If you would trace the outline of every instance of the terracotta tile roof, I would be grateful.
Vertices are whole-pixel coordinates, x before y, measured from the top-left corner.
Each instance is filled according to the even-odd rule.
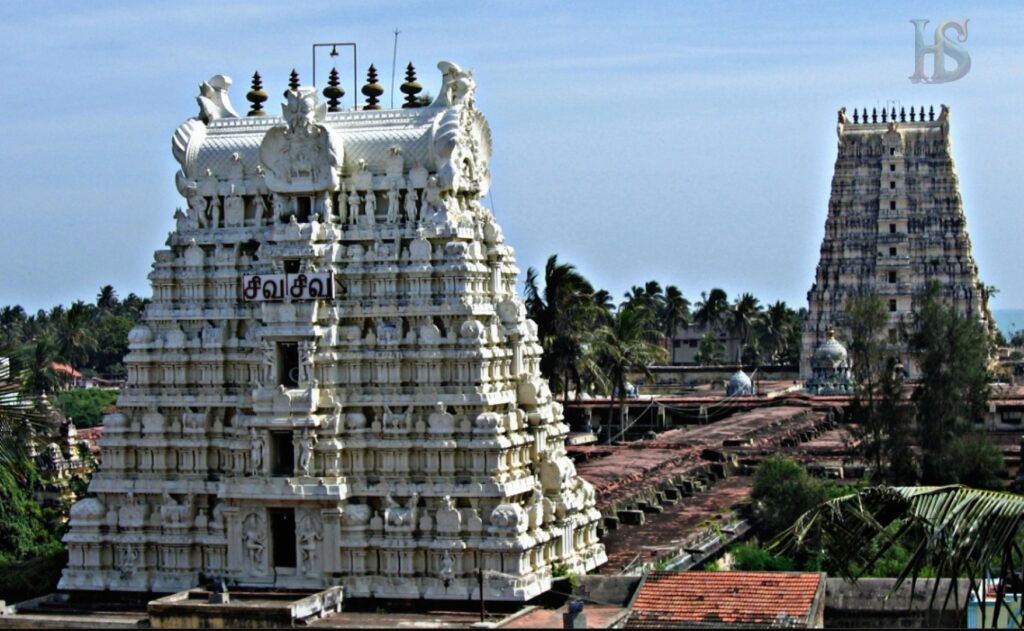
[[[813,625],[816,595],[824,588],[824,575],[815,573],[749,572],[695,572],[653,572],[644,580],[632,605],[632,611],[626,624],[627,628],[672,628],[682,626],[804,627]]]

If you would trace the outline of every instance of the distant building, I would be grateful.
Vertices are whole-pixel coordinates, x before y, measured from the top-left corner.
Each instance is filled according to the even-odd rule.
[[[722,325],[716,326],[692,324],[676,328],[671,341],[671,364],[676,365],[696,365],[700,363],[698,355],[701,340],[710,330],[720,344],[720,357],[723,363],[734,363],[739,359],[740,339],[728,333]]]
[[[834,329],[830,328],[827,332],[827,339],[818,346],[811,360],[811,375],[806,384],[805,389],[809,392],[816,395],[853,395],[853,386],[851,378],[851,365],[846,348],[835,339]]]
[[[845,109],[839,111],[838,150],[827,219],[815,281],[808,293],[809,311],[802,336],[801,376],[811,377],[811,358],[831,327],[835,326],[838,338],[850,341],[845,313],[848,298],[862,292],[882,297],[891,315],[887,326],[888,350],[907,368],[910,378],[916,377],[916,367],[899,335],[900,321],[909,321],[913,300],[932,280],[940,283],[943,297],[963,313],[990,320],[986,293],[973,258],[950,144],[948,107],[944,106],[936,117],[933,109],[890,110],[853,112],[852,122]]]

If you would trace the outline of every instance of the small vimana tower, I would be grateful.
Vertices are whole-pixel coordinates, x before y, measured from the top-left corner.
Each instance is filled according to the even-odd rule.
[[[910,108],[854,111],[852,119],[843,108],[838,113],[838,151],[823,242],[814,284],[808,293],[809,311],[802,338],[801,375],[809,378],[815,349],[826,340],[830,327],[835,327],[836,336],[850,342],[846,313],[846,299],[861,292],[877,295],[883,300],[891,316],[886,333],[889,353],[900,360],[912,379],[918,370],[898,332],[901,320],[909,324],[914,300],[933,280],[940,285],[944,299],[961,311],[991,322],[986,293],[974,261],[950,145],[949,110],[944,104],[939,111]]]
[[[94,495],[71,508],[69,560],[60,589],[175,592],[217,577],[234,586],[313,589],[342,584],[347,598],[479,599],[478,570],[486,600],[524,601],[550,589],[554,574],[587,572],[605,561],[592,486],[578,478],[563,446],[568,427],[539,370],[541,347],[515,286],[519,268],[484,200],[490,182],[491,132],[474,103],[475,78],[455,64],[442,61],[440,93],[432,103],[414,98],[420,88],[410,63],[402,109],[380,109],[381,91],[372,66],[362,92],[368,104],[346,111],[338,73],[332,72],[324,101],[292,71],[278,118],[263,110],[265,78],[254,75],[248,116],[237,115],[228,96],[231,80],[219,74],[200,85],[200,114],[182,123],[173,136],[177,188],[187,203],[164,249],[157,250],[151,274],[153,300],[129,337],[128,379],[115,412],[104,418],[103,464],[89,488]]]

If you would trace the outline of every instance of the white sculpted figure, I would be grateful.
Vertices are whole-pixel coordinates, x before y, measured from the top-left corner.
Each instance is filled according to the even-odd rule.
[[[255,477],[261,474],[263,467],[263,458],[265,446],[262,436],[258,433],[254,427],[250,427],[250,474]]]
[[[207,200],[197,192],[196,192],[188,198],[189,213],[188,214],[193,228],[204,228],[208,225],[208,221],[206,213],[207,207]]]
[[[252,205],[254,220],[254,225],[261,226],[264,224],[266,211],[267,210],[263,195],[259,194],[255,194]]]
[[[237,118],[238,114],[233,108],[229,98],[228,91],[232,83],[231,78],[225,75],[217,74],[206,81],[200,82],[199,87],[200,93],[196,98],[200,108],[200,118],[208,124],[211,120],[216,120],[224,118]]]
[[[454,416],[447,412],[444,403],[438,402],[433,413],[428,418],[428,425],[431,431],[436,432],[451,432],[454,428]]]
[[[266,166],[265,181],[270,189],[277,192],[304,193],[336,189],[339,180],[337,168],[342,163],[343,149],[341,140],[327,127],[322,124],[326,114],[326,104],[317,105],[317,92],[315,88],[302,87],[285,91],[286,101],[282,106],[283,115],[287,123],[268,130],[260,146],[260,160]]]
[[[245,520],[250,523],[248,523],[243,533],[243,541],[246,552],[246,557],[251,570],[256,571],[260,571],[263,566],[263,557],[265,548],[264,537],[259,520],[254,515],[250,515],[249,519]]]
[[[372,190],[368,190],[365,195],[365,206],[364,223],[367,225],[373,225],[376,221],[376,193]]]
[[[318,440],[316,433],[307,428],[304,428],[298,443],[299,451],[298,468],[303,475],[310,476],[310,468],[312,460],[313,450]]]
[[[299,573],[313,576],[316,572],[316,566],[318,547],[318,543],[322,538],[321,534],[315,530],[311,525],[299,535],[299,545],[301,552]]]
[[[402,528],[411,528],[415,526],[416,522],[417,507],[419,496],[416,492],[410,497],[405,506],[403,506],[394,500],[388,492],[385,498],[387,506],[385,510],[385,521],[390,526]]]
[[[357,191],[353,188],[348,195],[347,199],[349,210],[349,218],[353,224],[357,222],[360,216],[360,206],[361,198]]]
[[[438,532],[445,534],[457,534],[461,529],[461,513],[455,508],[454,503],[450,496],[445,495],[441,500],[441,504],[436,513],[435,518]]]
[[[299,360],[301,379],[301,383],[311,383],[314,372],[314,366],[316,346],[315,341],[305,340],[299,342]]]
[[[392,224],[397,223],[399,215],[399,193],[395,184],[393,182],[387,193],[388,202],[387,217],[387,222]]]
[[[210,216],[210,227],[215,228],[220,227],[221,211],[221,205],[219,195],[212,195],[209,206]]]
[[[406,191],[404,203],[404,208],[406,216],[406,220],[410,222],[414,222],[418,221],[418,204],[417,193],[415,189],[410,187]]]

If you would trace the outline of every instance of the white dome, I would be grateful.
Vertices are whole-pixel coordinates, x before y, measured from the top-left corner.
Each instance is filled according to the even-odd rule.
[[[845,364],[848,358],[848,352],[844,345],[834,338],[834,330],[830,328],[827,333],[827,337],[825,341],[820,344],[815,351],[812,363],[816,366],[835,368]]]
[[[727,395],[731,396],[735,395],[744,396],[748,396],[753,394],[753,385],[749,376],[741,369],[731,376],[727,385],[726,390]]]
[[[85,498],[73,504],[69,512],[71,521],[76,522],[93,522],[100,521],[104,516],[106,512],[106,508],[102,501],[97,498]]]

